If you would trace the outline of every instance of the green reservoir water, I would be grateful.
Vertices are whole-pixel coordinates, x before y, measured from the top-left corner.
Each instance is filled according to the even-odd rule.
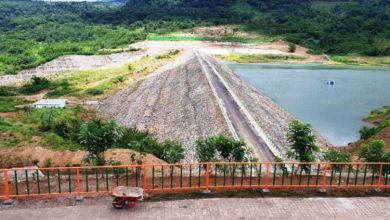
[[[390,105],[390,68],[331,67],[324,65],[280,64],[244,64],[228,63],[229,66],[243,79],[250,83],[278,104],[297,118],[301,120],[312,124],[314,128],[318,131],[334,145],[339,146],[344,146],[351,142],[359,139],[359,131],[366,123],[362,121],[363,117],[369,114],[371,110],[386,105]],[[329,80],[333,80],[337,83],[332,86],[325,84]]]

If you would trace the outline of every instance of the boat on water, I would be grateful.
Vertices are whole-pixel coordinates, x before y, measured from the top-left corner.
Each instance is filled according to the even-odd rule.
[[[337,83],[333,80],[329,80],[325,83],[328,85],[334,85]]]

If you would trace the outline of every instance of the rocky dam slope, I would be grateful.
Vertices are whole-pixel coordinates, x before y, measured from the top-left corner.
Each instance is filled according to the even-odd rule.
[[[244,104],[257,123],[264,131],[274,144],[284,153],[289,145],[287,138],[287,134],[290,122],[295,119],[292,115],[278,105],[247,82],[243,80],[237,75],[226,65],[222,63],[218,60],[210,56],[207,57],[213,65],[234,92]],[[328,141],[317,132],[314,132],[317,137],[317,143],[321,149],[325,149],[331,145]]]
[[[224,115],[224,108],[219,104],[216,96],[213,92],[214,87],[208,80],[212,71],[206,70],[205,66],[206,61],[202,61],[194,54],[190,54],[178,65],[154,74],[146,79],[141,84],[132,85],[109,98],[99,106],[99,110],[113,117],[124,126],[133,127],[144,130],[148,130],[160,140],[171,139],[180,141],[186,148],[186,162],[195,162],[195,141],[200,137],[206,137],[214,134],[223,133],[231,136],[232,132]],[[276,146],[282,156],[289,145],[286,136],[289,124],[294,118],[270,99],[262,94],[248,83],[242,80],[223,63],[209,56],[205,57],[228,85],[230,89],[240,100],[257,125],[262,129],[270,141]],[[318,143],[323,149],[330,144],[318,134]],[[247,127],[253,127],[253,124],[247,123]],[[234,114],[229,117],[236,117]],[[222,90],[228,93],[230,91]]]
[[[157,73],[144,80],[139,87],[135,85],[121,91],[108,99],[99,106],[99,110],[107,113],[113,117],[121,124],[128,127],[134,127],[144,130],[148,130],[160,140],[170,139],[179,141],[186,146],[186,161],[195,161],[195,142],[198,138],[220,133],[230,134],[228,128],[210,87],[204,74],[196,58],[193,55],[186,58],[181,65],[176,66],[171,69]]]

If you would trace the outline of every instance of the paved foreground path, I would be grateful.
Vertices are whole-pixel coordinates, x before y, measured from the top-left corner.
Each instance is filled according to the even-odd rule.
[[[50,219],[79,219],[83,220],[90,219],[181,219],[185,220],[190,219],[199,219],[203,220],[216,219],[289,219],[287,220],[298,219],[308,220],[317,219],[390,219],[390,198],[382,197],[364,197],[360,198],[243,198],[239,199],[231,198],[204,199],[192,200],[185,200],[154,202],[147,202],[138,204],[136,208],[132,210],[125,209],[121,210],[115,210],[109,204],[93,205],[82,205],[63,207],[42,208],[34,209],[4,209],[0,211],[0,219],[37,219],[41,220]]]

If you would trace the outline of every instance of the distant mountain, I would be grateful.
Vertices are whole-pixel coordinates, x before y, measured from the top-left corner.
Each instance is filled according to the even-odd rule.
[[[124,3],[128,1],[129,0],[35,0],[37,1],[54,2],[122,2]]]

